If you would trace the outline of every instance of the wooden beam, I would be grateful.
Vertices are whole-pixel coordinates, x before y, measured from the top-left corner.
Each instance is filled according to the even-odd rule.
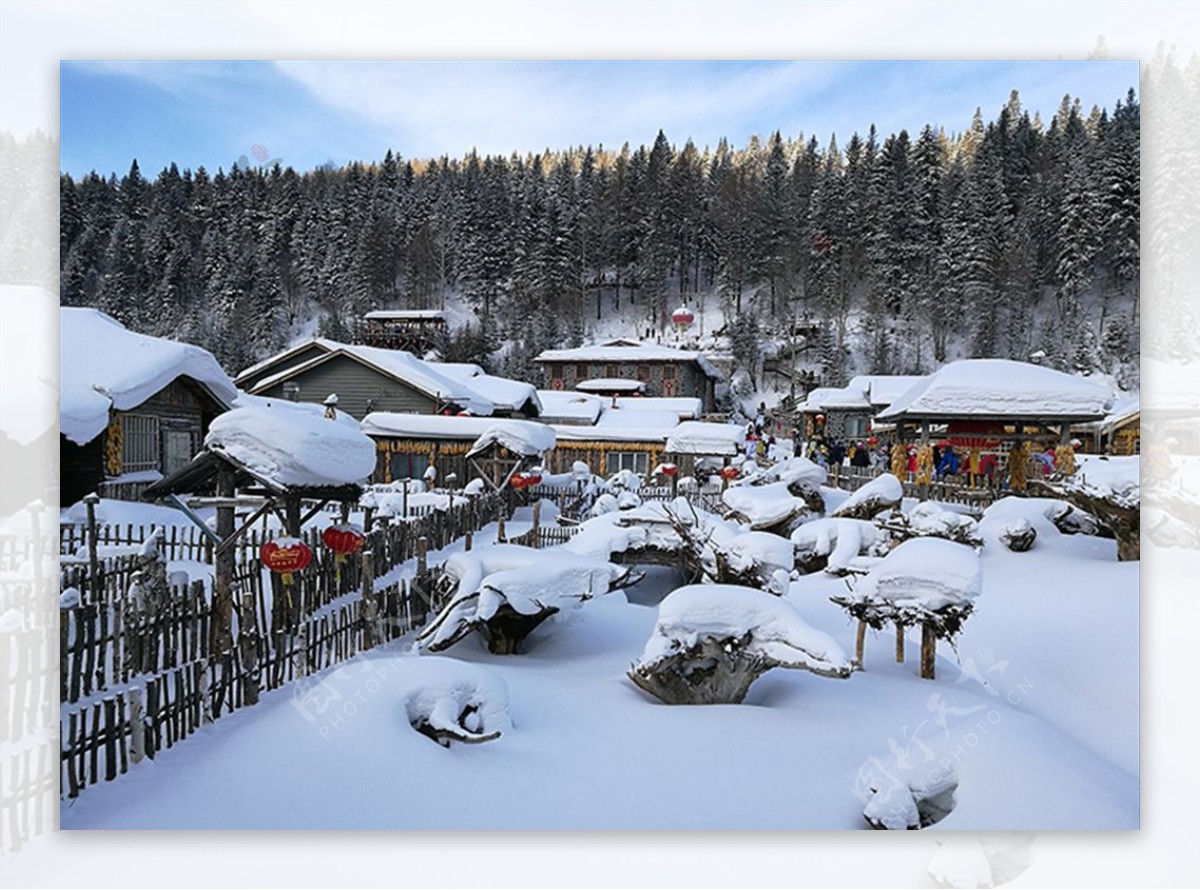
[[[249,529],[251,525],[267,512],[272,509],[274,505],[273,501],[268,500],[239,527],[228,537],[218,543],[215,550],[215,554],[219,555],[234,544],[237,539]]]

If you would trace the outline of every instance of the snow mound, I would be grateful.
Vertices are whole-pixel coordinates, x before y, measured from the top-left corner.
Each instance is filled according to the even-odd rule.
[[[878,556],[887,550],[889,543],[888,535],[868,520],[837,518],[822,518],[805,524],[796,529],[791,536],[797,561],[807,568],[818,569],[823,560],[826,573],[837,575],[845,574],[856,562],[856,558],[862,555]]]
[[[826,469],[804,457],[792,457],[779,461],[750,480],[751,485],[759,485],[783,482],[790,485],[795,484],[817,489],[827,482],[827,474]]]
[[[1140,456],[1118,457],[1102,457],[1080,456],[1078,469],[1069,481],[1069,487],[1093,496],[1107,499],[1121,506],[1135,507],[1140,504]]]
[[[884,473],[850,494],[840,506],[831,513],[835,517],[845,517],[865,519],[885,510],[899,505],[903,498],[903,488],[899,478],[889,473]]]
[[[798,667],[834,676],[848,676],[850,663],[841,647],[831,636],[808,625],[793,606],[785,600],[760,590],[732,585],[686,585],[675,590],[660,603],[656,625],[640,659],[640,665],[648,665],[695,645],[702,637],[717,640],[749,638],[742,651],[747,655],[758,656],[785,666]]]
[[[728,507],[747,520],[754,529],[768,528],[786,520],[795,514],[808,509],[806,503],[792,494],[787,483],[781,481],[766,485],[737,485],[729,487],[722,495],[722,502]]]
[[[512,727],[508,709],[509,702],[507,685],[501,677],[480,666],[444,657],[424,656],[401,659],[396,681],[408,721],[414,728],[448,747],[451,741],[478,743],[494,740]]]
[[[376,459],[374,442],[360,432],[358,423],[348,415],[338,411],[336,419],[325,418],[322,406],[271,400],[262,400],[224,413],[214,420],[205,441],[206,449],[225,454],[264,480],[283,488],[337,486],[362,483],[375,469]]]
[[[61,388],[60,393],[60,426],[62,434],[77,444],[87,444],[108,426],[110,409],[125,411],[138,406],[179,377],[185,376],[203,385],[218,401],[231,405],[238,394],[233,382],[209,352],[197,346],[133,333],[101,311],[85,308],[61,308],[60,313]]]

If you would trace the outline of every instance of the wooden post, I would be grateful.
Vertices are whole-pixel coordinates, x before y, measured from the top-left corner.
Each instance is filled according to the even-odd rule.
[[[867,626],[865,621],[859,619],[856,635],[856,650],[855,660],[861,670],[864,664],[864,652],[866,628]]]
[[[145,757],[144,710],[142,688],[134,685],[129,692],[131,741],[131,752],[130,757],[133,763],[138,763]]]
[[[310,669],[308,654],[308,626],[307,622],[301,622],[297,632],[296,677],[303,677],[308,676]]]
[[[895,627],[895,659],[897,663],[903,663],[905,659],[905,645],[904,626],[901,622],[896,622]]]
[[[214,578],[214,615],[212,655],[217,659],[229,652],[232,647],[232,581],[235,565],[235,551],[233,547],[227,547],[215,555]],[[223,460],[218,463],[217,488],[217,497],[229,499],[229,503],[222,503],[216,509],[216,534],[223,542],[233,533],[235,517],[232,503],[235,487],[235,472],[232,466]]]
[[[465,552],[469,552],[472,550],[473,538],[473,532],[470,530],[468,530],[465,535],[464,544],[464,548]]]
[[[920,676],[924,679],[935,679],[936,636],[933,625],[925,621],[922,625],[921,652],[921,665]]]
[[[97,526],[95,508],[100,499],[94,491],[85,496],[87,530],[88,538],[89,582],[83,592],[85,597],[84,604],[89,600],[93,602],[98,602],[100,597],[93,595],[96,586],[100,583],[99,574],[99,564],[97,546]]]
[[[505,530],[505,512],[503,499],[498,501],[498,518],[497,543],[506,543]]]
[[[301,512],[301,506],[300,499],[294,496],[290,496],[285,499],[284,504],[285,508],[286,534],[292,537],[299,538],[301,534],[301,524],[300,520]]]
[[[532,539],[534,548],[540,548],[540,525],[541,499],[534,501],[533,510],[533,530]]]
[[[377,606],[373,594],[374,565],[373,560],[373,551],[369,549],[364,549],[361,556],[362,564],[362,597],[363,619],[363,648],[368,649],[372,648],[382,642],[377,631]]]
[[[409,480],[404,480],[402,491],[402,514],[404,519],[408,519],[408,488]]]
[[[420,536],[417,542],[417,577],[424,578],[428,571],[427,561],[428,539],[426,536]]]

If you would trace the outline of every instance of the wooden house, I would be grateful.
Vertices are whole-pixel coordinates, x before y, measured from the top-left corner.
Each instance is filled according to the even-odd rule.
[[[1130,455],[1141,454],[1141,422],[1140,399],[1137,395],[1116,401],[1111,412],[1102,420],[1073,427],[1072,432],[1082,443],[1082,450],[1097,454]]]
[[[448,326],[445,313],[437,310],[376,310],[367,313],[354,327],[353,340],[355,345],[405,351],[421,356],[444,345],[448,331]]]
[[[241,372],[236,379],[237,386],[252,394],[297,401],[323,403],[332,393],[337,395],[339,408],[357,419],[379,412],[426,414],[455,414],[465,411],[475,415],[488,416],[496,412],[496,404],[461,381],[449,376],[432,363],[426,362],[407,352],[347,344],[318,338],[284,351]],[[536,394],[530,385],[528,391],[535,401],[529,410],[536,411]]]
[[[376,469],[370,480],[375,483],[388,483],[405,479],[423,479],[429,466],[435,467],[437,480],[444,480],[451,474],[455,474],[459,487],[479,475],[468,463],[468,457],[479,438],[493,430],[507,430],[515,432],[528,428],[545,433],[546,425],[515,420],[459,416],[420,415],[379,412],[368,415],[361,423],[361,430],[376,443]]]
[[[60,459],[62,504],[70,505],[92,491],[109,497],[136,498],[149,484],[185,466],[198,450],[212,420],[232,405],[238,391],[210,353],[193,345],[133,333],[108,316],[94,309],[63,308],[60,315],[61,333]]]
[[[806,439],[821,437],[831,441],[852,441],[865,438],[872,432],[874,416],[888,407],[906,391],[924,378],[918,376],[890,375],[861,375],[853,378],[847,386],[839,388],[823,387],[812,390],[796,410],[803,420],[800,427]]]
[[[716,411],[716,387],[723,379],[721,373],[701,352],[674,348],[635,340],[617,339],[596,346],[544,351],[535,359],[543,368],[544,388],[557,391],[579,389],[581,383],[600,380],[610,381],[607,392],[616,392],[612,380],[630,381],[623,386],[631,389],[638,382],[645,385],[639,388],[646,396],[669,397],[682,396],[700,398],[705,412]]]

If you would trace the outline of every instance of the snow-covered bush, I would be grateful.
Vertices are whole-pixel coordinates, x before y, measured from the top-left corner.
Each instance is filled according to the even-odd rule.
[[[1000,534],[1000,540],[1011,550],[1015,552],[1024,552],[1030,550],[1036,539],[1036,531],[1026,518],[1018,518],[1004,527]]]
[[[504,680],[486,668],[449,658],[435,657],[415,657],[402,660],[398,681],[408,723],[417,731],[448,748],[454,742],[476,744],[495,740],[512,727],[508,711],[508,691]]]
[[[983,546],[983,539],[978,528],[978,523],[974,518],[945,508],[933,501],[927,501],[917,505],[908,514],[896,509],[889,514],[877,517],[876,522],[898,539],[906,539],[912,537],[938,537],[975,547]]]
[[[888,535],[871,522],[858,519],[823,518],[805,524],[794,530],[791,536],[794,552],[795,567],[806,574],[824,569],[828,574],[843,575],[856,565],[863,565],[859,557],[876,557],[884,555],[888,551],[890,544]]]
[[[637,686],[666,704],[740,704],[756,677],[775,667],[807,670],[825,677],[848,678],[852,668],[842,649],[832,637],[809,626],[788,601],[760,590],[735,585],[688,585],[672,592],[661,602],[654,631],[638,661],[627,674]]]

